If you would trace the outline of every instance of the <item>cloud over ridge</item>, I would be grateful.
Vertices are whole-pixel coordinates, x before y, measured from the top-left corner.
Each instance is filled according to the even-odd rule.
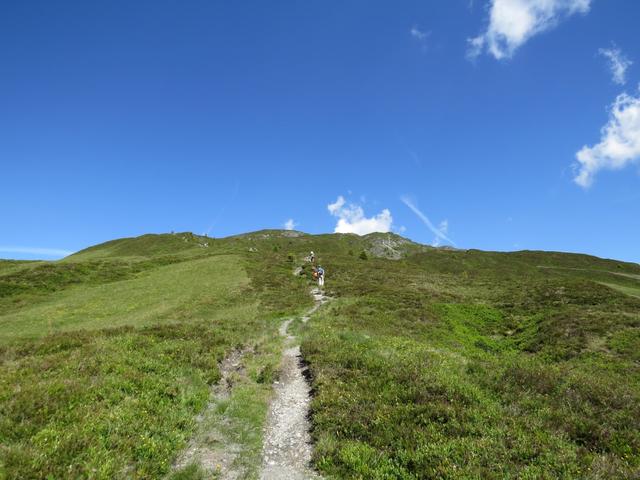
[[[354,233],[360,235],[365,235],[369,233],[378,232],[386,233],[390,231],[393,221],[392,215],[388,209],[384,209],[375,216],[368,218],[365,216],[363,208],[359,205],[352,203],[348,204],[343,196],[339,196],[335,202],[328,205],[327,208],[331,215],[339,219],[333,233]]]
[[[16,253],[34,255],[40,255],[48,257],[64,257],[70,255],[74,253],[74,251],[64,249],[48,248],[37,247],[17,246],[0,246],[0,252],[9,253]]]

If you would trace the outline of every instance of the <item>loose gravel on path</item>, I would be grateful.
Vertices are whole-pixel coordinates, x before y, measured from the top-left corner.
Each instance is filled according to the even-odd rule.
[[[288,330],[292,320],[288,319],[280,326],[280,333],[285,339],[288,347],[284,350],[280,379],[274,384],[275,397],[271,404],[265,432],[261,480],[303,480],[320,478],[310,467],[312,448],[309,430],[308,412],[310,400],[310,387],[305,378],[305,366],[302,361],[299,342]],[[318,289],[312,291],[316,303],[302,318],[305,323],[319,307],[328,300]]]

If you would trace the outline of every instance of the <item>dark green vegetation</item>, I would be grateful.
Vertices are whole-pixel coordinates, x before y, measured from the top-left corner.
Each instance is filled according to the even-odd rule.
[[[0,262],[0,478],[157,478],[168,474],[173,461],[197,428],[194,418],[207,404],[210,386],[219,379],[218,362],[235,349],[249,349],[248,378],[222,415],[235,415],[251,432],[260,431],[268,391],[276,370],[280,319],[310,307],[308,266],[296,277],[292,273],[312,249],[327,272],[327,292],[335,298],[301,328],[303,353],[313,372],[312,434],[316,442],[315,464],[325,475],[340,478],[640,478],[640,266],[581,255],[535,252],[501,253],[431,249],[388,234],[291,236],[290,232],[268,231],[224,239],[211,239],[190,234],[152,235],[100,244],[59,262]],[[172,478],[199,478],[203,473],[192,465]],[[246,462],[254,460],[259,437],[249,438]]]
[[[640,472],[640,298],[631,295],[640,289],[640,266],[576,255],[534,252],[504,253],[428,250],[395,262],[373,258],[357,261],[337,251],[326,263],[331,288],[339,298],[310,322],[302,348],[313,370],[316,395],[312,407],[316,445],[315,462],[322,471],[343,478],[638,478]]]

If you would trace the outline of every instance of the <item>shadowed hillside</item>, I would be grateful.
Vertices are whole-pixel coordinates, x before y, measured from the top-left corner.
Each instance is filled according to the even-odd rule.
[[[227,427],[227,440],[239,448],[239,466],[249,479],[256,475],[271,384],[277,377],[281,343],[276,331],[282,319],[304,311],[312,305],[310,266],[304,259],[312,249],[327,272],[326,294],[334,298],[306,323],[294,325],[302,339],[302,353],[310,368],[313,396],[311,417],[315,469],[334,478],[632,478],[640,475],[640,265],[582,255],[531,251],[505,253],[429,248],[393,234],[350,235],[344,234],[310,235],[292,231],[268,230],[220,239],[181,233],[121,239],[91,247],[57,262],[0,261],[0,478],[162,478],[197,429],[197,417],[207,405],[211,387],[220,379],[219,363],[235,351],[243,351],[243,377],[235,380],[242,388],[216,415]],[[192,467],[175,478],[196,478],[203,473]]]

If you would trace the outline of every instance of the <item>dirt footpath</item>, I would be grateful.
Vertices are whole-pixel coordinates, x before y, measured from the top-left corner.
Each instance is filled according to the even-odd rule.
[[[312,449],[309,431],[308,413],[310,400],[310,387],[305,378],[305,367],[302,362],[299,341],[288,331],[292,320],[288,319],[281,325],[280,332],[287,344],[283,356],[280,379],[274,383],[275,397],[270,407],[264,439],[262,471],[260,476],[261,480],[303,480],[321,478],[309,467]],[[312,291],[315,302],[314,307],[303,316],[301,321],[306,322],[319,307],[329,299],[316,289]]]

